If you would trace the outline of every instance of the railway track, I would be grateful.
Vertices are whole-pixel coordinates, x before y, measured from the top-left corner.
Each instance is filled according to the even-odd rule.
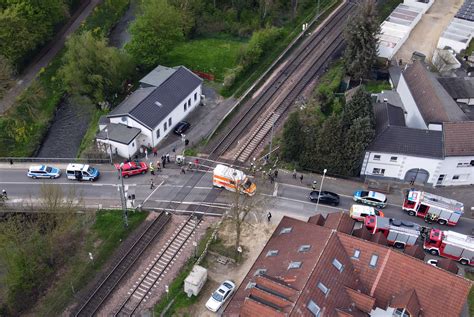
[[[95,316],[101,307],[111,295],[123,278],[131,269],[133,265],[143,253],[146,249],[160,233],[171,217],[171,214],[163,212],[152,222],[120,259],[111,271],[77,310],[74,316]],[[170,200],[165,209],[177,209],[180,204],[203,177],[207,173],[195,172],[182,188],[177,192],[174,198]],[[213,188],[204,199],[204,203],[196,207],[191,205],[189,208],[191,213],[194,211],[206,211],[209,207],[209,203],[214,202],[220,192],[219,190]],[[128,308],[132,307],[132,314],[146,298],[145,295],[142,300],[135,308],[131,302],[125,302],[123,314],[127,316]],[[184,235],[188,230],[189,225],[180,228]],[[176,246],[169,245],[170,250]],[[169,256],[163,253],[163,258]],[[200,218],[195,225],[199,224]],[[151,289],[146,293],[149,295]],[[182,239],[179,236],[175,239]],[[192,223],[190,219],[187,223]]]
[[[140,278],[129,291],[126,299],[122,304],[114,315],[115,316],[131,316],[135,313],[142,303],[147,301],[152,290],[158,286],[163,276],[168,270],[170,266],[174,263],[181,250],[186,246],[189,240],[195,232],[201,220],[197,217],[191,216],[187,219],[186,219],[174,233],[172,237],[162,249],[159,255],[154,258],[152,262],[147,268]]]
[[[139,257],[145,250],[148,246],[161,231],[171,218],[171,215],[167,213],[161,213],[147,228],[115,266],[114,266],[112,270],[93,292],[76,313],[75,316],[93,316],[98,310],[103,303],[110,295],[124,276],[130,269]]]
[[[249,99],[244,106],[245,112],[237,119],[232,121],[227,133],[221,137],[210,151],[209,158],[216,159],[222,156],[226,159],[236,162],[246,162],[262,144],[274,124],[280,123],[292,104],[310,82],[322,71],[333,54],[339,49],[343,42],[342,34],[344,22],[354,6],[351,2],[345,2],[321,28],[312,40],[306,40],[293,54],[283,67],[256,98]],[[233,145],[237,145],[231,150]]]

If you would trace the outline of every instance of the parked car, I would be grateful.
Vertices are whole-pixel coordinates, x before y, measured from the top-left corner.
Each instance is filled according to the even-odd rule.
[[[136,175],[139,174],[144,174],[147,172],[148,168],[147,164],[143,162],[135,161],[131,161],[133,162],[126,163],[122,165],[122,167],[121,168],[120,164],[115,164],[115,166],[118,170],[122,169],[122,176],[126,178],[130,176]]]
[[[373,206],[380,208],[382,208],[386,207],[387,203],[387,197],[383,194],[378,192],[372,191],[366,191],[360,190],[362,191],[357,191],[354,193],[353,200],[356,202]]]
[[[362,205],[358,205],[354,204],[355,205],[352,205],[349,211],[349,216],[357,221],[365,221],[365,217],[370,216],[377,216],[384,217],[384,213],[374,208],[374,207]]]
[[[340,196],[335,193],[327,191],[321,191],[321,193],[318,191],[312,191],[309,195],[309,199],[313,202],[317,202],[318,198],[318,194],[319,196],[319,203],[324,204],[328,204],[334,206],[340,205],[339,204],[340,198],[338,197]]]
[[[27,176],[35,179],[40,178],[47,178],[52,179],[59,178],[61,174],[61,170],[58,168],[50,166],[44,165],[37,165],[35,166],[30,166],[30,167],[28,171]]]
[[[175,126],[174,131],[174,133],[178,135],[180,135],[187,131],[190,128],[191,124],[185,121],[181,121]]]
[[[235,289],[235,285],[232,281],[226,280],[219,287],[211,296],[207,302],[206,304],[206,308],[213,312],[217,312],[224,302],[228,299]]]
[[[84,181],[95,181],[99,178],[100,174],[99,170],[87,164],[71,163],[66,167],[66,175],[67,179],[73,180]]]

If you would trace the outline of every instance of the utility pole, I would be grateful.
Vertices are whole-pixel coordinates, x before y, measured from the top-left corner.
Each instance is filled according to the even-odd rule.
[[[120,166],[119,170],[118,168],[119,177],[121,180],[121,185],[119,189],[121,199],[121,203],[122,207],[124,224],[125,227],[128,227],[128,216],[127,212],[126,199],[125,194],[123,177],[122,173],[123,163],[121,163]]]
[[[318,209],[320,197],[321,193],[324,180],[327,170],[328,169],[324,169],[322,178],[319,191],[317,200],[316,209],[316,214],[318,211]]]

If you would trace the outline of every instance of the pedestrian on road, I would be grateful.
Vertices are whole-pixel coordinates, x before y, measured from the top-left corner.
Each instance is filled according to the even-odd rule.
[[[192,170],[192,167],[193,165],[191,161],[189,161],[188,166],[188,170]]]
[[[9,161],[11,166],[12,164],[13,166],[13,159],[11,159]]]
[[[170,163],[170,156],[168,152],[166,155],[166,159],[167,163]]]
[[[5,189],[2,190],[2,195],[4,199],[8,199],[7,193]]]
[[[300,176],[300,183],[304,182],[303,181],[303,177],[304,177],[302,173]]]
[[[315,181],[317,180],[313,181],[312,185],[312,189],[315,190],[316,190],[317,186],[317,181]]]
[[[158,153],[157,152],[157,148],[155,147],[154,146],[152,152],[153,150],[153,156],[156,157],[157,157]]]
[[[297,173],[295,168],[293,171],[293,178],[296,179],[297,177]]]
[[[412,177],[410,182],[410,186],[411,184],[413,186],[415,182],[415,177]]]
[[[161,169],[161,164],[159,160],[158,161],[157,159],[156,164],[157,169],[160,173]]]
[[[166,164],[166,160],[165,156],[162,160],[162,166],[164,169]]]
[[[184,166],[182,166],[181,169],[181,174],[186,174],[186,172]]]
[[[273,175],[269,174],[270,182],[272,185],[274,183],[274,179]]]
[[[149,168],[151,175],[155,175],[155,171],[152,163],[151,162]]]
[[[154,183],[153,178],[151,178],[150,183],[150,189],[153,189],[154,187]]]
[[[272,217],[272,216],[271,212],[268,212],[267,217],[268,222],[270,222]]]
[[[276,168],[274,171],[274,174],[275,180],[278,176],[278,171]]]
[[[197,170],[199,166],[199,159],[196,158],[194,161],[195,167]]]

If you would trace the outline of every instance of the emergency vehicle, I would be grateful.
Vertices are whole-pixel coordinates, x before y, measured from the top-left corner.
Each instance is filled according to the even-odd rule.
[[[390,218],[388,218],[377,216],[367,216],[365,219],[365,225],[372,235],[373,234],[380,232],[387,238],[389,244],[399,249],[403,249],[407,246],[411,246],[416,244],[419,238],[423,238],[427,234],[428,229],[412,222]]]
[[[432,228],[423,245],[424,249],[431,254],[453,259],[460,262],[461,264],[474,266],[474,237],[465,235],[452,231],[444,231]]]
[[[354,204],[356,205],[352,205],[349,211],[350,217],[357,221],[364,221],[366,216],[371,216],[375,215],[379,216],[384,217],[384,213],[374,208],[374,207],[362,205],[358,205]]]
[[[256,189],[256,185],[250,181],[247,175],[246,175],[241,171],[221,164],[217,164],[213,172],[213,186],[223,188],[235,192],[238,187],[239,191],[246,194],[250,196],[254,196]]]
[[[464,210],[464,206],[461,202],[425,192],[413,190],[409,190],[406,195],[402,208],[410,215],[424,218],[428,222],[437,222],[442,225],[449,225],[453,226],[456,225]]]

